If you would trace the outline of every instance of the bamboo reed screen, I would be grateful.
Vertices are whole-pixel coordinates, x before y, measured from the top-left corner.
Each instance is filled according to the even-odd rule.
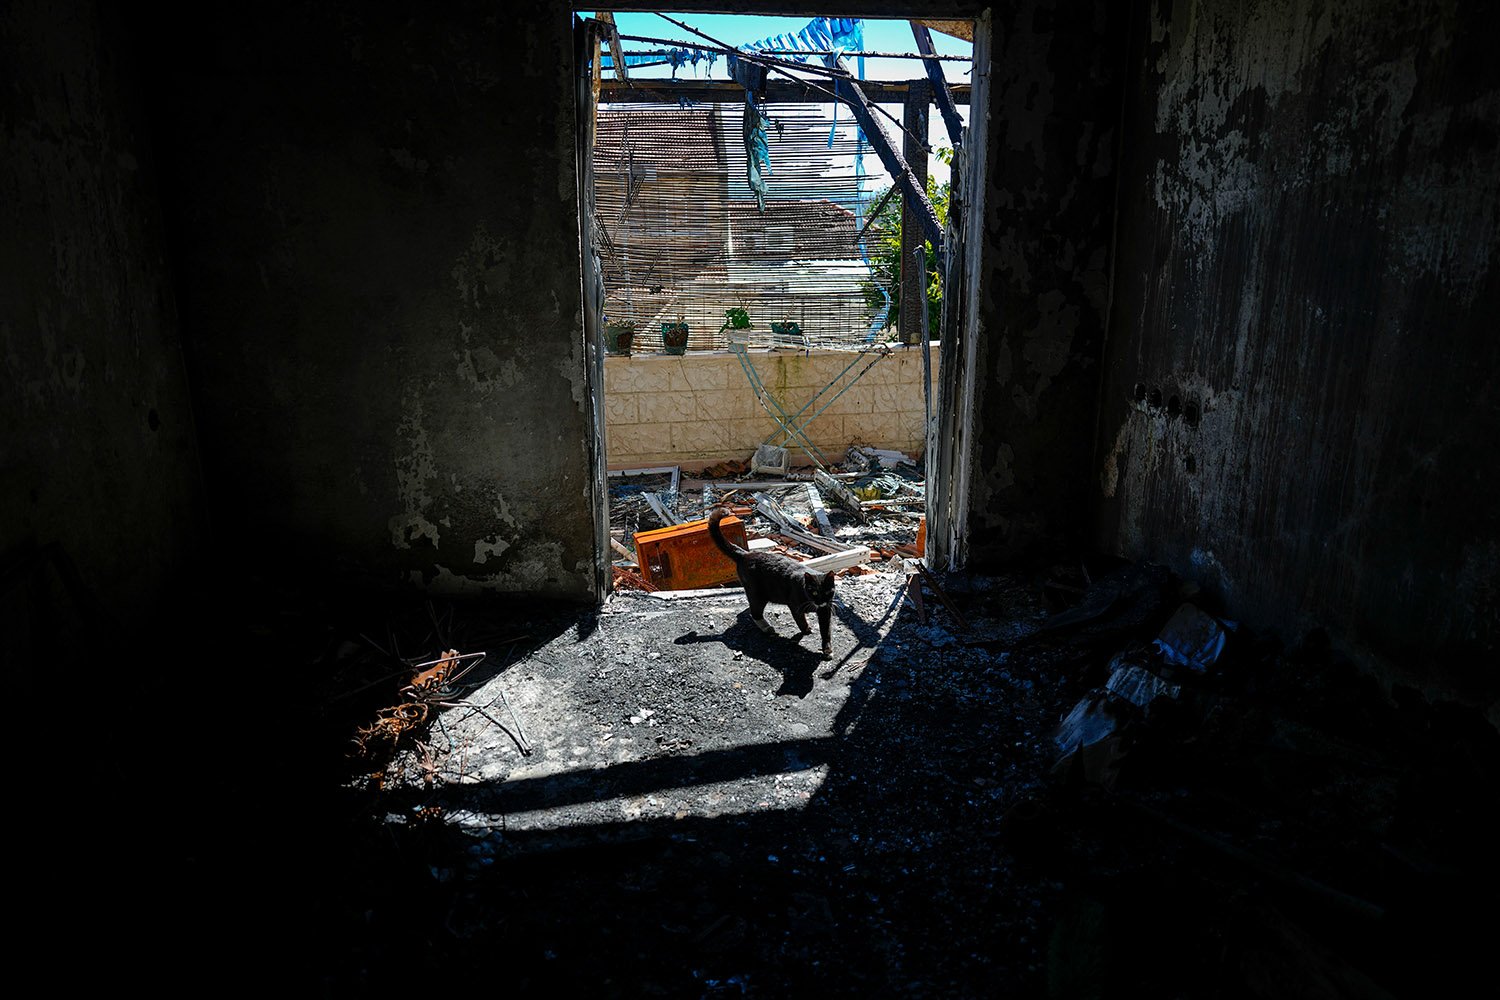
[[[741,104],[615,104],[600,106],[594,151],[596,207],[593,236],[603,269],[606,320],[635,322],[634,351],[660,350],[661,324],[682,320],[690,324],[689,350],[719,350],[727,347],[726,309],[745,309],[753,326],[739,334],[755,346],[859,348],[869,343],[885,311],[871,304],[865,286],[871,275],[857,242],[869,181],[856,170],[857,128],[846,108],[834,118],[830,104],[769,104],[771,169],[765,211],[761,213],[747,183]],[[773,332],[772,324],[791,320],[801,331]]]

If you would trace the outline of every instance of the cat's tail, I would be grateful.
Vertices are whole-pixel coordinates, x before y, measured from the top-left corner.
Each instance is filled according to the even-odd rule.
[[[716,507],[710,514],[708,520],[708,532],[715,545],[733,561],[738,564],[744,556],[749,555],[746,551],[731,543],[723,534],[719,526],[725,510],[721,507]]]

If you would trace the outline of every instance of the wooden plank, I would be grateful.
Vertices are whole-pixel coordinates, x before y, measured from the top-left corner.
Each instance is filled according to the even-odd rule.
[[[932,30],[938,31],[971,43],[974,43],[974,24],[973,20],[923,18],[914,23],[919,23]]]
[[[868,547],[860,546],[844,552],[834,553],[807,560],[802,563],[803,567],[809,570],[821,572],[836,571],[849,568],[869,561],[872,553]]]
[[[907,345],[926,344],[930,336],[925,321],[927,301],[926,241],[917,208],[908,198],[901,205],[900,264],[899,274],[901,299],[897,325],[902,343]],[[914,183],[926,190],[928,157],[924,142],[928,132],[931,83],[923,81],[912,81],[904,110],[903,155],[911,170]]]
[[[712,480],[690,479],[684,479],[681,484],[684,489],[689,491],[710,486],[714,489],[725,491],[725,495],[736,490],[754,491],[792,487],[801,483],[792,481],[763,481],[729,482]]]
[[[676,473],[680,470],[680,466],[636,468],[610,470],[607,474],[610,478],[652,475],[662,475],[672,473]]]
[[[613,13],[607,12],[600,12],[596,19],[607,25],[612,67],[618,82],[628,83],[628,72],[623,52],[623,47]]]
[[[963,124],[955,106],[940,62],[935,60],[923,60],[929,79],[934,89],[934,97],[945,123],[953,148],[958,148],[962,143]],[[920,21],[912,20],[910,25],[920,52],[925,55],[935,55],[935,50],[928,27]]]
[[[744,593],[743,586],[728,587],[712,588],[689,590],[678,590],[674,591],[664,590],[649,593],[650,597],[661,600],[677,600],[719,596],[732,596]]]
[[[894,184],[902,189],[905,199],[920,222],[923,233],[933,246],[941,273],[945,256],[942,229],[924,187],[917,184],[911,168],[894,144],[884,126],[874,115],[871,109],[872,102],[865,87],[851,76],[833,78],[833,90],[848,107],[858,122],[866,137],[891,176]],[[847,70],[841,60],[831,60],[837,68]]]
[[[967,629],[968,625],[963,616],[951,602],[943,589],[934,574],[923,565],[920,559],[911,560],[920,574],[932,588],[939,599],[954,617],[960,626]]]
[[[820,534],[829,538],[833,537],[834,531],[819,493],[813,484],[806,484],[805,489],[813,515],[818,524]]]
[[[917,612],[920,623],[924,625],[927,624],[927,615],[923,600],[921,588],[921,575],[914,567],[915,560],[906,560],[904,566],[906,576],[905,595],[913,604]]]

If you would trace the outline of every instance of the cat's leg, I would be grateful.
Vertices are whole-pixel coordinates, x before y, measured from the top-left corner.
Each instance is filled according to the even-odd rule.
[[[793,607],[791,613],[799,629],[799,634],[804,635],[809,634],[811,630],[806,618],[804,609]]]
[[[822,645],[822,655],[824,659],[832,659],[831,644],[831,605],[822,605],[817,607],[817,614]]]
[[[751,596],[747,592],[751,617],[762,632],[769,634],[775,634],[775,629],[764,618],[764,610],[768,602],[764,596],[760,595]]]

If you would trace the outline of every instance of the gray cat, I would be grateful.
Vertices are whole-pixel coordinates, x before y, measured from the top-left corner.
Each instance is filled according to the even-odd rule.
[[[824,659],[831,659],[831,610],[835,586],[835,573],[809,571],[795,560],[776,553],[747,551],[732,544],[723,535],[719,524],[725,512],[717,507],[708,518],[708,531],[716,546],[735,563],[739,580],[744,586],[752,619],[763,632],[774,633],[774,629],[762,616],[768,602],[788,606],[802,634],[810,634],[811,630],[806,618],[806,611],[815,610],[818,618]]]

